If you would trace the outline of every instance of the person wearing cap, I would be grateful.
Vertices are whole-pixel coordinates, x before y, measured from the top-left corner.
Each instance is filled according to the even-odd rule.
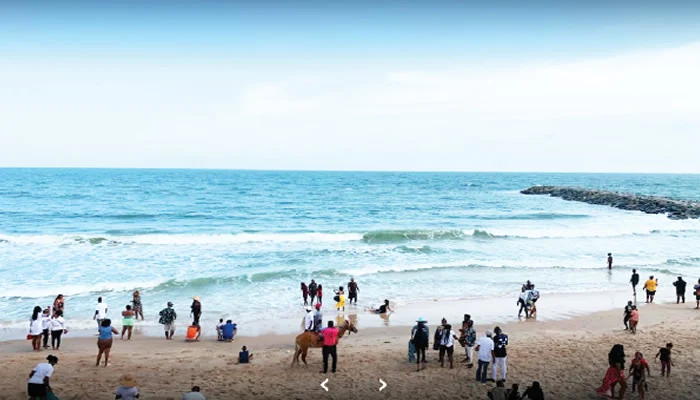
[[[321,309],[322,305],[319,303],[315,304],[316,311],[313,316],[314,322],[315,331],[318,332],[320,331],[323,324],[323,314],[321,313]]]
[[[199,296],[195,296],[194,295],[193,300],[191,307],[191,315],[193,318],[193,325],[199,325],[199,320],[202,312],[201,309],[201,304]]]
[[[427,321],[420,316],[416,321],[418,323],[412,328],[411,339],[415,348],[416,356],[416,370],[425,369],[426,365],[425,351],[429,344],[429,328],[427,325]],[[422,363],[422,368],[420,367]]]
[[[31,399],[46,399],[48,395],[48,392],[52,391],[50,384],[50,379],[54,371],[54,367],[58,362],[58,358],[50,354],[46,359],[46,363],[38,363],[31,372],[29,376],[27,387],[28,397]]]
[[[492,338],[492,334],[490,330],[487,330],[484,335],[477,341],[476,350],[478,354],[478,367],[476,373],[476,380],[484,384],[487,382],[487,373],[489,364],[493,358],[494,342]]]
[[[175,322],[177,318],[177,314],[173,308],[173,302],[167,302],[167,308],[160,311],[159,315],[160,315],[159,323],[164,326],[166,340],[172,340],[175,330]]]
[[[304,320],[304,328],[305,332],[312,331],[314,331],[314,316],[312,313],[312,307],[308,306],[305,307],[306,314]]]
[[[205,396],[199,391],[201,390],[199,386],[194,386],[189,393],[185,393],[183,396],[183,400],[206,400]]]
[[[138,399],[140,396],[138,389],[136,387],[136,383],[134,378],[129,374],[125,374],[120,378],[119,382],[120,386],[115,393],[115,399],[130,400]]]

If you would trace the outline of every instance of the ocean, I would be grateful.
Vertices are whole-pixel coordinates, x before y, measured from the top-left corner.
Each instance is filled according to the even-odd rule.
[[[487,305],[490,299],[512,299],[513,317],[520,285],[529,278],[543,294],[541,302],[567,295],[628,292],[631,268],[659,278],[660,290],[672,292],[671,282],[680,274],[691,284],[700,277],[700,220],[673,221],[661,215],[652,215],[540,196],[523,196],[518,191],[533,185],[568,185],[700,200],[700,175],[494,173],[288,172],[266,171],[71,169],[0,169],[0,340],[23,336],[34,305],[48,306],[59,293],[66,295],[66,319],[74,329],[91,327],[96,297],[103,296],[115,321],[136,288],[141,291],[147,321],[142,326],[157,326],[157,312],[172,300],[184,326],[192,296],[202,297],[204,324],[213,324],[220,318],[232,318],[250,333],[276,329],[302,317],[300,282],[314,279],[324,286],[325,311],[331,313],[332,291],[354,277],[360,286],[358,309],[390,299],[398,315],[413,305],[437,301],[472,301]],[[607,272],[606,253],[615,255],[614,271]]]

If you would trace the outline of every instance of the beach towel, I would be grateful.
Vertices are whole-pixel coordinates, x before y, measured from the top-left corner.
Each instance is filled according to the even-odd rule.
[[[408,359],[409,363],[413,363],[415,361],[416,357],[416,349],[414,344],[412,340],[409,340],[408,347]]]
[[[609,367],[603,379],[603,383],[596,391],[597,394],[608,397],[611,395],[611,388],[612,384],[624,379],[624,371],[620,371],[613,367]]]

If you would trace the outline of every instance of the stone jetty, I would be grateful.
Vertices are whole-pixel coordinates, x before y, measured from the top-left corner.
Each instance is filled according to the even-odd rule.
[[[700,202],[653,196],[637,195],[617,192],[573,187],[553,186],[534,186],[521,191],[522,194],[531,195],[548,195],[570,201],[576,201],[599,205],[605,205],[625,210],[633,210],[651,214],[667,214],[668,218],[677,220],[686,219],[700,219]]]

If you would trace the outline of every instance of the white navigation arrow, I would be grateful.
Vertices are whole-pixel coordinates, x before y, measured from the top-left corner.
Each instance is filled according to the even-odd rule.
[[[325,386],[328,382],[329,380],[328,378],[324,380],[320,385],[327,393],[329,389]]]
[[[387,387],[386,381],[385,383],[380,377],[379,381],[382,385],[379,389],[380,392]]]

